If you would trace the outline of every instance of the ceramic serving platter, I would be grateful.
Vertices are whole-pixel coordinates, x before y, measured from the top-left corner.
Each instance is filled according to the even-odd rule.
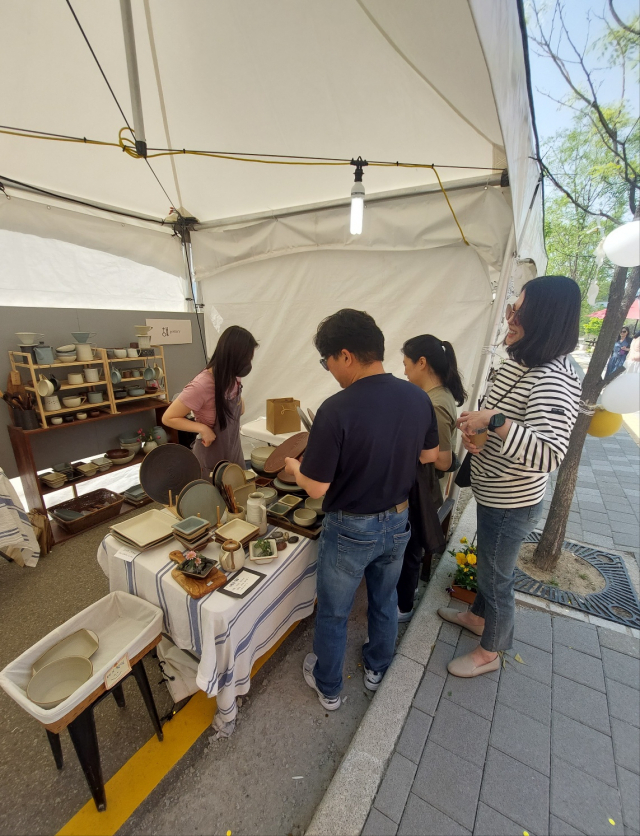
[[[171,499],[174,504],[182,490],[191,482],[200,478],[201,470],[199,461],[189,449],[179,444],[169,443],[159,446],[147,454],[142,462],[139,474],[140,482],[146,493],[154,500],[168,506],[171,492]]]
[[[307,432],[302,432],[294,435],[287,439],[275,449],[267,460],[264,465],[264,471],[269,474],[276,474],[285,467],[285,457],[298,458],[306,449],[309,433]]]
[[[147,546],[151,543],[172,536],[172,519],[166,512],[154,509],[130,519],[111,526],[111,531],[123,536],[141,548]]]
[[[259,527],[239,519],[234,519],[218,528],[216,531],[216,539],[223,541],[229,539],[235,540],[244,545],[247,542],[259,532]]]
[[[99,647],[99,640],[97,635],[92,631],[83,628],[66,637],[51,647],[32,664],[32,673],[34,674],[46,665],[55,660],[68,656],[82,656],[89,659]]]
[[[219,490],[209,481],[201,479],[196,479],[185,486],[178,496],[176,509],[180,517],[184,520],[189,517],[196,517],[213,525],[217,523],[218,517],[218,508],[221,517],[226,509],[226,505]],[[184,530],[183,533],[189,534]]]

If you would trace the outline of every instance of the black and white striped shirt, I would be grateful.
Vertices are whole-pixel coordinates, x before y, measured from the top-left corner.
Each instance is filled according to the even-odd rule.
[[[529,370],[508,359],[499,369],[485,405],[487,409],[497,409],[513,421],[506,439],[502,440],[496,433],[489,431],[486,443],[481,453],[472,457],[471,480],[474,496],[479,504],[497,508],[524,507],[536,504],[543,498],[549,474],[559,467],[567,451],[570,436],[578,414],[578,406],[581,393],[581,383],[567,356],[563,356],[543,365]]]

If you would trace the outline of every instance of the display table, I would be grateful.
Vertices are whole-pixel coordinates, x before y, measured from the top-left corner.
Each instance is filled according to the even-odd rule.
[[[240,432],[243,436],[261,441],[273,446],[278,446],[286,440],[299,432],[305,430],[302,426],[300,431],[275,435],[269,432],[266,427],[266,417],[263,416],[253,421],[248,422],[241,426]]]
[[[236,698],[249,692],[252,665],[277,642],[293,624],[312,613],[315,601],[317,542],[301,537],[297,544],[287,546],[271,564],[259,565],[247,560],[247,567],[264,574],[265,578],[243,599],[232,598],[217,590],[199,600],[192,599],[170,576],[175,565],[168,557],[170,551],[181,546],[174,540],[139,555],[129,562],[117,554],[123,546],[109,534],[98,548],[97,560],[108,578],[111,591],[120,590],[126,591],[160,607],[164,617],[164,629],[178,647],[194,654],[200,659],[197,678],[198,687],[217,700],[216,728],[233,728],[236,714]],[[201,554],[217,559],[221,548],[218,544],[210,544]]]

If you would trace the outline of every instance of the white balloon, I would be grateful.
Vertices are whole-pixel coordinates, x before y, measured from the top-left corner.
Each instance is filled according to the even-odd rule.
[[[604,408],[611,412],[622,414],[627,414],[640,411],[640,374],[628,374],[624,373],[606,386],[602,393],[601,401]]]
[[[633,221],[617,228],[607,235],[603,243],[603,248],[610,261],[619,266],[631,267],[640,265],[640,221]]]

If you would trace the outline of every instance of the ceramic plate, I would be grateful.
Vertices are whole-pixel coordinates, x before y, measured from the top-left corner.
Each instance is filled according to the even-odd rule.
[[[182,564],[177,564],[177,569],[183,574],[187,576],[196,578],[200,580],[205,579],[216,565],[214,560],[204,557],[206,558],[202,558],[203,562],[203,572],[196,572],[188,571],[182,568]]]
[[[280,491],[286,493],[305,493],[304,489],[296,485],[286,484],[281,482],[277,478],[273,480],[273,486]]]
[[[114,539],[122,544],[138,552],[143,552],[148,551],[164,543],[168,543],[170,541],[175,539],[172,535],[163,537],[155,541],[149,543],[143,547],[141,547],[136,543],[134,541],[130,540],[114,531],[110,532]]]
[[[199,517],[213,525],[217,524],[218,517],[217,510],[218,508],[221,516],[227,508],[218,489],[209,481],[202,479],[196,479],[185,486],[178,496],[176,509],[178,513],[184,520],[188,517]]]
[[[259,532],[259,527],[242,520],[234,519],[218,528],[216,531],[216,538],[223,540],[232,539],[242,543],[248,541],[252,537]]]
[[[287,439],[275,449],[267,460],[264,465],[264,471],[269,474],[275,474],[282,470],[285,466],[285,457],[298,458],[306,449],[309,433],[307,432],[302,432],[294,435]]]
[[[222,484],[230,487],[234,489],[243,487],[246,483],[244,471],[240,466],[234,463],[230,463],[224,469],[222,476]]]
[[[201,473],[200,463],[193,453],[188,448],[178,444],[168,443],[159,446],[146,455],[141,465],[139,474],[140,482],[145,491],[152,499],[165,505],[169,505],[169,490],[175,503],[180,493],[189,483],[200,479]]]
[[[123,536],[142,548],[157,540],[172,536],[172,515],[157,509],[153,509],[128,520],[111,526],[111,530]]]
[[[81,629],[76,632],[66,637],[54,645],[35,661],[32,666],[32,673],[34,674],[47,664],[57,659],[69,656],[82,656],[89,659],[99,647],[99,640],[97,635],[92,631],[85,629]]]

